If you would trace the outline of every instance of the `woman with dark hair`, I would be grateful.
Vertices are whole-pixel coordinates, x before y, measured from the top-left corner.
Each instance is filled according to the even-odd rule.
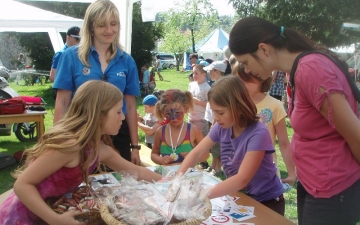
[[[286,28],[257,17],[246,17],[237,22],[230,33],[229,46],[237,61],[245,66],[245,72],[251,74],[264,80],[268,78],[273,70],[279,70],[290,74],[293,67],[295,77],[293,85],[294,97],[294,105],[290,104],[289,114],[294,132],[291,148],[295,165],[297,169],[298,184],[297,189],[298,219],[300,225],[350,224],[355,225],[360,219],[360,124],[356,99],[345,76],[339,67],[325,55],[313,52],[300,58],[297,68],[292,66],[299,54],[305,51],[312,51],[316,50],[327,54],[339,61],[334,53],[312,41],[300,33],[290,28]]]

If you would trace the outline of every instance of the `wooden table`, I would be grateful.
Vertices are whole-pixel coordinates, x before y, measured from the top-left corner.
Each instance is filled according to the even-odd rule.
[[[150,148],[143,144],[139,144],[141,145],[141,150],[139,150],[139,153],[141,162],[141,166],[147,167],[150,166],[157,166],[157,164],[152,161],[151,158],[151,152],[152,150]]]
[[[39,140],[42,135],[43,135],[45,130],[44,121],[44,114],[45,116],[46,112],[30,112],[32,113],[14,114],[4,115],[0,115],[0,124],[8,124],[17,123],[32,122],[36,122],[37,136],[37,140]]]
[[[256,225],[295,225],[294,223],[267,207],[250,197],[245,194],[240,192],[236,192],[231,196],[236,196],[241,198],[235,202],[239,205],[248,206],[253,206],[254,208],[254,214],[256,217],[247,220],[241,221],[244,223],[253,223]]]

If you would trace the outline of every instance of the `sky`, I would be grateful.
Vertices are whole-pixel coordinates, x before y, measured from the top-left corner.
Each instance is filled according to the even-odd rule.
[[[217,9],[220,16],[225,15],[229,15],[233,16],[235,13],[235,11],[231,4],[229,6],[228,1],[229,0],[209,0],[212,4],[215,9]],[[175,4],[176,0],[157,0],[159,4],[156,4],[156,9],[160,11],[167,11],[169,8],[174,7],[175,7]]]

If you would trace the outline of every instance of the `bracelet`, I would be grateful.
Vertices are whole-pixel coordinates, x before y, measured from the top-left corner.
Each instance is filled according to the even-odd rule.
[[[140,150],[141,149],[141,145],[132,145],[132,143],[130,147],[133,149],[136,149]]]

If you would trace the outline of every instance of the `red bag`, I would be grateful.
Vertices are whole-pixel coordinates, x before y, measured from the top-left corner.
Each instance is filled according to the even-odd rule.
[[[1,99],[0,102],[0,115],[11,114],[22,114],[25,110],[25,101],[20,97],[12,97],[14,98],[6,99]]]

